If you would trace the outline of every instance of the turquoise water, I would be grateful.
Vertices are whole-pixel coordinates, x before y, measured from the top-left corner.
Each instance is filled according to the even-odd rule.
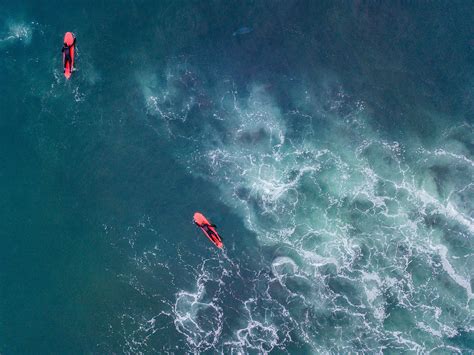
[[[3,227],[0,236],[0,353],[96,353],[211,352],[235,353],[408,352],[467,353],[474,351],[473,289],[474,251],[474,97],[474,31],[472,2],[445,3],[317,3],[312,1],[204,2],[179,1],[159,2],[17,2],[0,3],[0,190]],[[73,31],[77,37],[77,71],[67,83],[62,76],[60,50],[65,31]],[[212,246],[190,221],[197,209],[218,225],[226,247],[223,253]]]

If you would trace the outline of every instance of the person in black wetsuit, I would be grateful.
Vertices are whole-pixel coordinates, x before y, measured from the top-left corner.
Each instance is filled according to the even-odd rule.
[[[200,225],[196,223],[199,227],[203,228],[206,232],[214,241],[218,241],[222,239],[223,238],[219,238],[215,232],[211,229],[209,228],[212,227],[216,228],[216,225],[214,224],[207,225],[209,224]]]
[[[71,46],[68,46],[65,42],[62,48],[62,53],[64,53],[64,72],[66,69],[66,63],[68,63],[69,61],[71,70],[72,72],[72,62],[70,48],[75,45],[76,41],[76,39],[75,37]]]

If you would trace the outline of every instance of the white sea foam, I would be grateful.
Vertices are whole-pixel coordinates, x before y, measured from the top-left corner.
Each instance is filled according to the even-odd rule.
[[[436,272],[436,258],[441,257],[441,268],[472,298],[472,291],[466,275],[450,259],[448,247],[441,244],[443,225],[432,227],[428,223],[431,219],[444,218],[469,236],[473,234],[473,221],[468,208],[457,202],[471,187],[457,184],[446,198],[439,193],[439,179],[419,177],[430,176],[431,162],[418,153],[412,142],[388,141],[370,126],[363,101],[349,99],[340,85],[320,95],[305,89],[301,106],[284,114],[262,85],[254,85],[245,99],[240,96],[230,80],[222,83],[221,93],[209,100],[216,103],[210,111],[211,120],[218,118],[225,130],[217,132],[212,124],[200,122],[203,135],[216,137],[212,142],[204,139],[195,145],[186,165],[193,167],[189,171],[209,180],[220,188],[223,201],[240,214],[248,229],[255,234],[262,245],[271,246],[288,245],[291,255],[279,254],[270,261],[271,276],[254,275],[255,291],[251,297],[237,301],[245,311],[240,314],[242,326],[235,329],[232,337],[213,331],[214,337],[207,344],[225,344],[224,349],[242,352],[254,349],[264,352],[282,345],[292,337],[293,331],[316,352],[332,351],[343,352],[359,344],[361,351],[379,351],[382,346],[403,351],[427,351],[426,347],[405,331],[387,331],[384,325],[401,309],[406,309],[419,328],[431,335],[454,336],[455,322],[452,316],[440,313],[440,308],[431,305],[435,298],[440,305],[450,301],[431,274]],[[189,105],[193,105],[202,89],[193,78],[193,90],[178,92],[170,80],[143,90],[149,115],[162,118],[172,140],[184,134],[182,128],[169,122],[181,121],[191,124]],[[201,349],[202,330],[192,328],[197,324],[193,311],[177,312],[178,325],[195,349]],[[472,162],[466,154],[439,148],[428,154],[440,164],[452,160],[472,170]],[[182,291],[177,298],[185,298],[188,309],[200,304],[199,281],[196,292]],[[302,129],[294,134],[291,121],[297,120]],[[321,334],[332,331],[337,341],[330,341]],[[354,336],[355,329],[366,337],[358,343]],[[166,101],[172,105],[171,115],[164,111]],[[262,318],[260,313],[262,307],[272,311]],[[440,344],[441,338],[426,343]],[[205,302],[205,309],[217,310]],[[218,310],[225,314],[225,305]],[[339,313],[344,321],[336,320]],[[332,322],[323,323],[327,316]],[[189,327],[181,326],[188,321]]]
[[[29,23],[21,22],[8,21],[6,25],[6,31],[0,34],[0,48],[1,48],[9,44],[12,44],[18,41],[26,45],[30,44],[34,27],[38,24],[34,22]]]
[[[435,247],[441,257],[442,263],[443,268],[454,281],[460,286],[466,290],[467,296],[469,300],[473,298],[473,293],[471,287],[470,281],[467,279],[459,275],[454,269],[449,261],[447,255],[449,250],[443,245],[438,245]]]

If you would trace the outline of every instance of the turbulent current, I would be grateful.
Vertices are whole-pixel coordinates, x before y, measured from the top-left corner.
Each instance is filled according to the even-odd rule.
[[[193,350],[204,350],[217,346],[224,351],[269,351],[275,348],[283,349],[291,342],[301,343],[316,352],[328,351],[345,352],[354,349],[371,352],[386,349],[402,351],[459,351],[455,341],[472,331],[473,209],[474,191],[472,149],[473,126],[467,123],[453,125],[441,121],[436,135],[440,139],[426,147],[412,135],[395,141],[374,127],[374,115],[363,100],[349,96],[342,85],[333,79],[313,87],[301,83],[285,86],[290,93],[289,109],[280,106],[274,96],[272,86],[254,82],[241,94],[231,79],[223,80],[211,98],[205,94],[198,74],[185,66],[177,66],[168,70],[163,83],[145,83],[143,92],[147,108],[148,121],[162,136],[187,149],[176,152],[188,171],[219,187],[223,202],[239,215],[262,248],[267,249],[263,269],[248,270],[245,293],[232,283],[234,278],[241,279],[240,267],[225,255],[216,255],[214,261],[205,260],[197,272],[196,288],[179,292],[173,308],[174,322]],[[222,298],[232,297],[239,320],[227,335],[222,326],[227,310]],[[209,119],[199,120],[203,113]]]
[[[4,166],[0,182],[10,185],[3,214],[20,213],[7,223],[1,280],[0,340],[1,353],[43,352],[207,353],[468,353],[474,350],[474,65],[472,4],[397,5],[368,3],[264,2],[171,2],[160,4],[100,5],[93,11],[79,4],[71,21],[78,40],[77,73],[64,85],[56,48],[47,43],[52,37],[60,50],[62,27],[35,6],[21,8],[23,21],[14,19],[19,8],[3,9],[12,16],[0,18],[0,68],[6,77],[1,89],[22,87],[1,99],[2,125],[7,131],[1,152],[7,155],[17,148],[16,136],[24,147]],[[223,252],[213,247],[191,222],[193,212],[199,210],[217,225],[225,246]],[[27,58],[27,51],[41,69],[28,76],[16,69],[16,58]],[[38,188],[25,176],[21,189],[11,182],[17,172],[41,182]],[[15,278],[20,260],[35,260],[36,265]],[[107,64],[107,57],[119,48],[113,70]],[[66,339],[55,347],[41,337]],[[14,335],[30,333],[23,342]],[[36,289],[21,286],[29,279]],[[141,38],[149,34],[154,46]]]

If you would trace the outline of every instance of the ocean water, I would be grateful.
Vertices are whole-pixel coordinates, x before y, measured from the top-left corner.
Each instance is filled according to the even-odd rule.
[[[0,353],[299,353],[469,353],[474,351],[474,42],[473,1],[455,2],[179,1],[114,1],[40,2],[22,0],[0,2],[0,206],[2,221],[0,236]],[[76,71],[68,82],[63,78],[60,51],[65,31],[73,31],[77,37]],[[192,223],[193,212],[200,211],[218,225],[226,250],[216,250]]]

